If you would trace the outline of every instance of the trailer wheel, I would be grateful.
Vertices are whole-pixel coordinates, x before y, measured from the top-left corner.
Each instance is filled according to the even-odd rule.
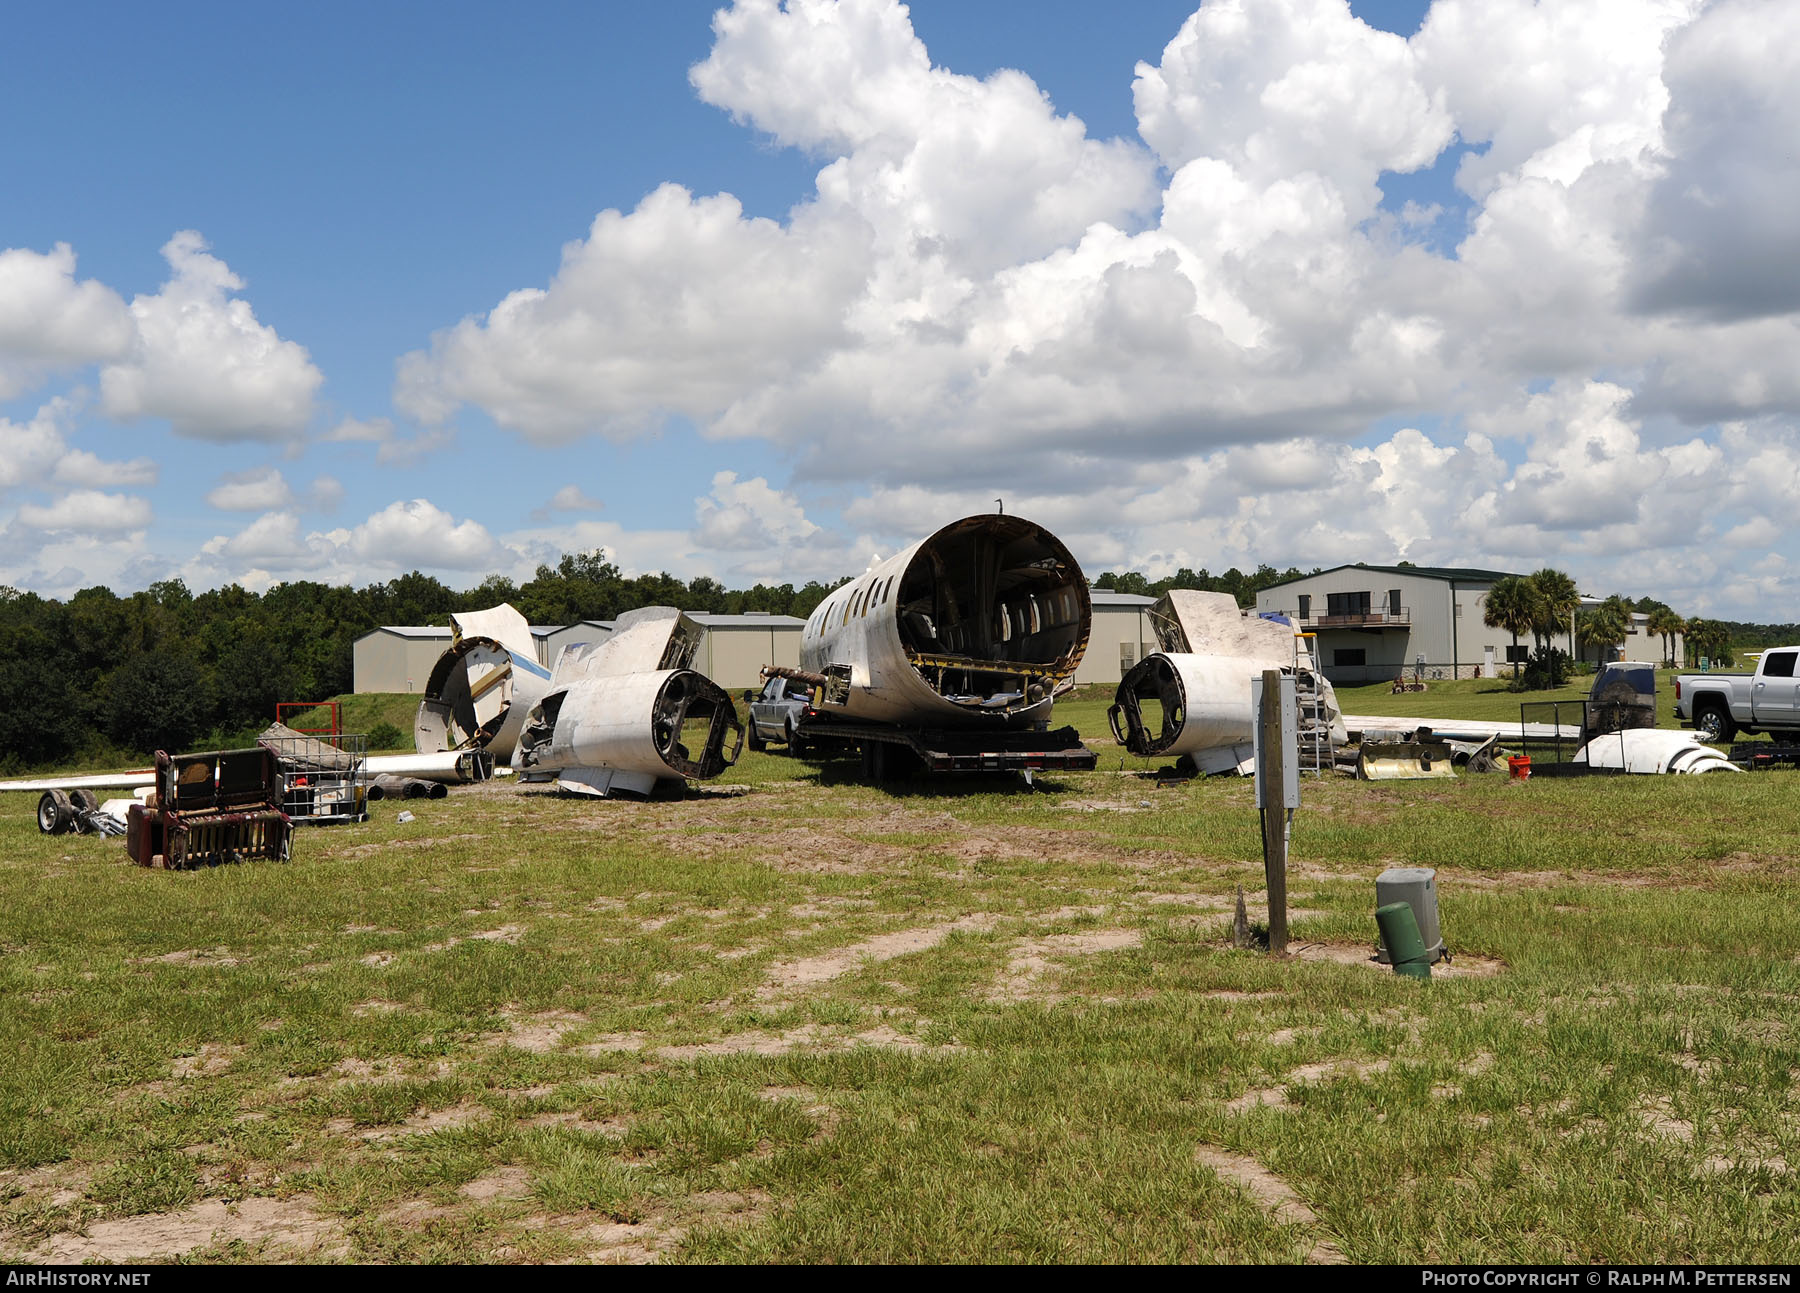
[[[1731,741],[1739,731],[1737,725],[1729,713],[1722,705],[1715,701],[1696,709],[1695,724],[1704,741],[1711,743],[1721,743]]]
[[[57,790],[43,792],[37,808],[37,821],[40,832],[51,835],[60,835],[67,832],[73,821],[73,812],[70,800],[64,791]]]

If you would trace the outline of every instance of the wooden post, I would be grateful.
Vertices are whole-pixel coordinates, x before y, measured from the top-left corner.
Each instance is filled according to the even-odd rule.
[[[1293,739],[1283,731],[1280,683],[1283,675],[1278,669],[1263,672],[1259,720],[1262,748],[1265,754],[1258,772],[1268,781],[1262,788],[1262,832],[1269,915],[1269,947],[1272,954],[1284,954],[1288,944],[1286,879],[1288,842],[1285,775],[1287,761],[1283,756],[1284,739]]]

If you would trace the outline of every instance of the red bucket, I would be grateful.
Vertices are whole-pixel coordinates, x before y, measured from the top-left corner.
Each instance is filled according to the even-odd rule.
[[[1507,761],[1511,780],[1528,780],[1531,775],[1530,767],[1531,761],[1529,756],[1525,755],[1509,756]]]

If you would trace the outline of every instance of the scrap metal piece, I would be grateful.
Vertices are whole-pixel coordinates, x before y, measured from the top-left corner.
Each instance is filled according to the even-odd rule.
[[[1599,769],[1618,769],[1630,774],[1697,774],[1726,771],[1742,772],[1723,752],[1702,743],[1698,732],[1661,729],[1628,729],[1592,738],[1574,756],[1571,762]]]
[[[374,778],[369,788],[367,797],[371,802],[386,799],[410,799],[421,798],[440,799],[447,796],[448,788],[445,782],[390,774],[383,774]]]
[[[276,722],[257,736],[257,744],[275,753],[283,782],[282,809],[295,824],[318,825],[367,821],[368,784],[362,758],[367,739],[360,735],[335,735],[329,742]]]
[[[439,781],[452,785],[482,782],[494,775],[494,754],[485,748],[431,754],[367,756],[363,761],[363,767],[369,776],[396,775]]]
[[[158,751],[154,805],[135,803],[130,807],[126,825],[127,853],[139,865],[175,870],[252,858],[287,860],[291,849],[291,824],[281,809],[282,781],[275,753],[260,745],[247,749],[172,756]]]
[[[652,606],[624,613],[615,621],[612,634],[601,641],[569,645],[560,653],[549,686],[560,687],[585,679],[691,668],[706,631],[699,623],[674,607]]]
[[[154,786],[156,775],[153,769],[111,773],[44,777],[0,781],[0,792],[41,793],[54,790],[71,791],[78,789],[122,789],[133,790]]]
[[[1408,779],[1454,779],[1456,775],[1447,745],[1437,742],[1407,741],[1370,741],[1366,739],[1360,744],[1357,771],[1360,779],[1373,781]]]
[[[607,677],[583,677],[544,696],[523,732],[512,765],[521,776],[554,777],[567,788],[580,793],[606,794],[614,788],[647,795],[658,779],[711,779],[736,762],[743,743],[742,724],[727,692],[704,676],[689,669],[669,669]]]
[[[433,668],[415,719],[415,747],[422,754],[485,748],[501,759],[509,759],[528,712],[549,687],[552,672],[538,660],[537,644],[523,615],[507,603],[483,611],[452,614],[452,643]]]

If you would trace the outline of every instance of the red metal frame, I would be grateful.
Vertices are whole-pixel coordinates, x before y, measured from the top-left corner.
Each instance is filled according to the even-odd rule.
[[[326,727],[293,727],[292,730],[312,735],[336,736],[342,734],[341,715],[341,702],[331,701],[317,702],[278,702],[276,708],[276,723],[283,723],[283,713],[299,711],[300,712],[322,708],[330,711],[331,718],[330,725]]]
[[[127,814],[126,851],[138,865],[175,870],[254,857],[286,860],[290,854],[291,820],[281,811],[282,781],[274,752],[259,746],[246,749],[173,756],[157,751],[157,792],[151,804],[133,803]]]

